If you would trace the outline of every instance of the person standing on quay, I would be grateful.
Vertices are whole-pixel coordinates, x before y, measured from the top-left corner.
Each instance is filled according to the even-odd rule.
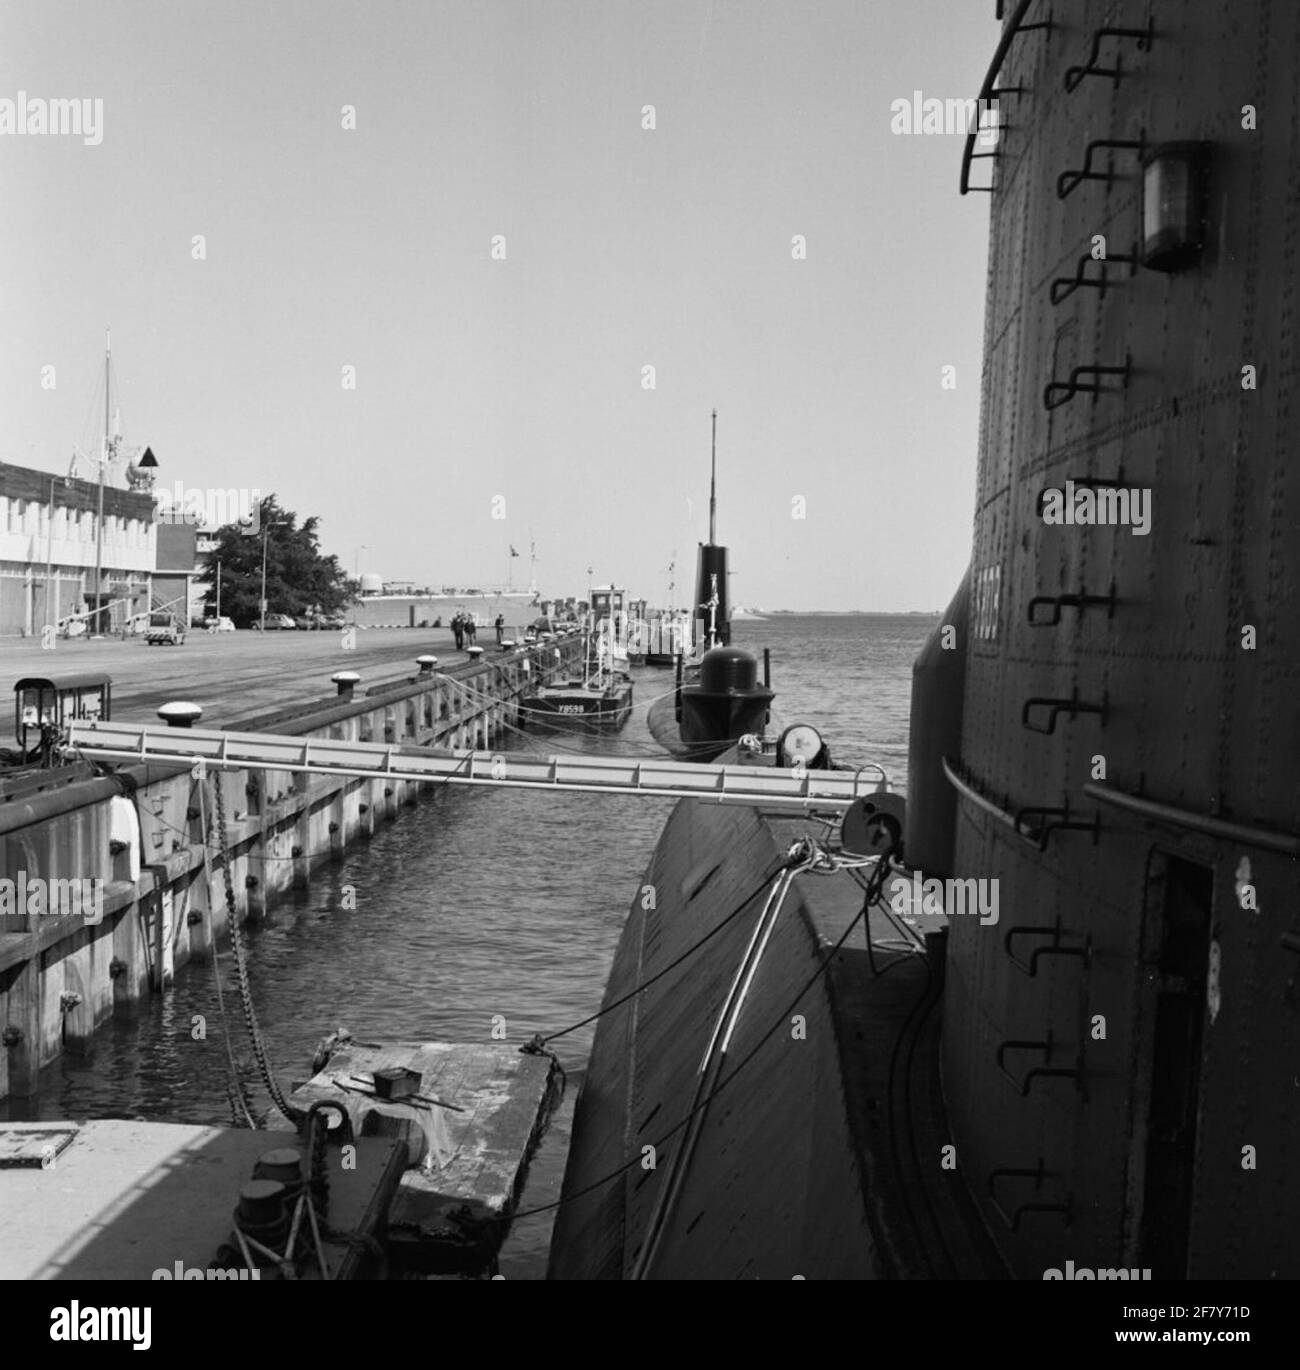
[[[452,619],[451,624],[456,650],[462,650],[464,643],[464,618],[462,614],[458,612]]]
[[[497,645],[499,649],[503,643],[504,621],[504,615],[499,613],[495,621],[495,626]]]
[[[476,630],[476,623],[473,614],[466,614],[464,622],[464,630],[470,647],[475,646]]]

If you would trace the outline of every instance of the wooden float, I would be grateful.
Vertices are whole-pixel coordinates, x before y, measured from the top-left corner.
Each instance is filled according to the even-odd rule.
[[[291,1103],[304,1110],[323,1099],[347,1108],[356,1137],[387,1136],[407,1142],[411,1163],[402,1178],[389,1213],[389,1249],[400,1264],[431,1273],[481,1274],[492,1269],[525,1179],[530,1157],[563,1090],[563,1075],[551,1056],[521,1052],[516,1046],[495,1042],[471,1044],[411,1043],[368,1045],[350,1041],[334,1050],[324,1068],[293,1092]],[[405,1070],[418,1074],[417,1098],[385,1099],[373,1096],[374,1072]]]

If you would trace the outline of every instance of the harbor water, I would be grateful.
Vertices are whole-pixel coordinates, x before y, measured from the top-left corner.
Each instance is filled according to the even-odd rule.
[[[513,1043],[556,1032],[596,1011],[619,934],[642,871],[673,801],[558,793],[542,798],[517,791],[448,789],[412,808],[274,912],[266,924],[248,930],[252,987],[262,1029],[282,1085],[305,1079],[319,1039],[341,1026],[361,1040],[485,1040],[502,1033]],[[775,726],[809,722],[824,734],[836,762],[884,765],[895,788],[905,788],[911,663],[936,619],[932,616],[856,615],[777,615],[733,624],[733,641],[756,653],[771,649]],[[224,1051],[212,967],[193,963],[133,1021],[116,1020],[98,1035],[92,1057],[65,1055],[46,1070],[37,1099],[0,1101],[0,1118],[126,1118],[220,1124],[230,1122]],[[548,1205],[558,1199],[572,1108],[595,1026],[587,1025],[552,1043],[570,1077],[566,1099],[533,1163],[520,1208],[544,1210],[517,1221],[500,1260],[505,1278],[543,1278],[551,1227]],[[512,733],[515,748],[659,755],[644,722],[654,696],[672,688],[671,670],[637,669],[633,717],[618,735]],[[229,954],[220,960],[227,1014],[256,1112],[271,1110],[247,1046]]]

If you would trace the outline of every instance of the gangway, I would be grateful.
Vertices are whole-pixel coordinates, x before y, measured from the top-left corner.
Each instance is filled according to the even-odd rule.
[[[657,758],[526,754],[467,749],[446,749],[113,722],[102,720],[76,720],[69,726],[68,745],[90,759],[185,765],[199,779],[209,770],[262,770],[379,779],[678,798],[691,797],[722,803],[777,805],[841,810],[873,790],[858,772],[752,765],[697,764]]]

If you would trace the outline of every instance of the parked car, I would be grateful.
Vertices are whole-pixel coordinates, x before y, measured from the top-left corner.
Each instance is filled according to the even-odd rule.
[[[335,612],[318,615],[319,626],[324,630],[341,630],[348,626],[348,619],[343,613]]]
[[[293,618],[283,613],[273,613],[266,616],[265,626],[267,631],[278,630],[295,630],[297,626]],[[255,619],[250,626],[255,630],[260,629],[260,620]]]
[[[209,617],[203,620],[203,627],[208,633],[227,632],[232,632],[236,631],[233,621],[227,615],[218,617]]]
[[[73,638],[86,635],[88,630],[86,620],[80,617],[69,617],[62,620],[59,625],[59,634],[67,638]]]
[[[185,638],[185,629],[180,619],[169,611],[157,611],[149,614],[149,625],[145,633],[145,641],[147,645],[183,645]]]
[[[304,614],[294,618],[293,625],[297,630],[310,631],[318,629],[319,625],[316,616],[309,614]]]

